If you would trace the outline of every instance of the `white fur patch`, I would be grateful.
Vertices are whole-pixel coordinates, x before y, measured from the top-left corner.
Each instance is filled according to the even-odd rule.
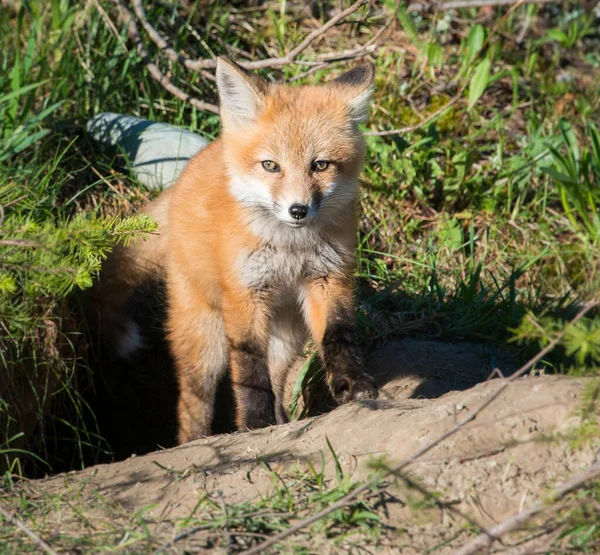
[[[295,234],[307,238],[306,244],[302,245],[297,244],[289,248],[281,244],[267,244],[255,250],[248,250],[241,252],[236,261],[236,265],[238,273],[244,286],[254,290],[272,289],[277,290],[288,289],[292,291],[298,290],[303,281],[323,277],[340,270],[350,253],[340,245],[326,243],[318,235],[311,233],[309,229],[289,229],[290,234]]]
[[[270,371],[274,372],[286,369],[302,351],[304,345],[307,337],[307,329],[304,323],[300,305],[296,302],[294,302],[293,295],[284,295],[288,302],[275,310],[271,321],[269,338],[268,357]],[[279,376],[272,376],[272,380],[276,381]],[[291,300],[288,296],[292,296]]]
[[[251,231],[260,238],[261,246],[254,250],[243,250],[237,257],[235,264],[243,285],[254,290],[272,289],[299,292],[302,282],[338,272],[353,255],[345,246],[327,240],[330,228],[335,228],[339,220],[354,216],[352,212],[357,192],[357,185],[354,180],[333,182],[324,195],[319,208],[312,207],[306,218],[299,222],[290,217],[287,211],[289,199],[275,203],[267,185],[258,178],[239,176],[231,171],[229,186],[233,196],[247,208],[246,223]]]
[[[214,311],[208,311],[200,315],[196,323],[201,335],[207,339],[205,347],[198,362],[198,376],[201,376],[205,387],[208,379],[215,389],[219,379],[226,372],[229,359],[229,355],[228,344],[223,320],[220,314]]]
[[[349,101],[350,115],[353,121],[359,122],[363,122],[367,120],[369,115],[369,108],[373,91],[371,87],[369,87]]]
[[[252,208],[274,209],[274,204],[271,192],[266,184],[259,179],[251,177],[242,177],[231,174],[229,182],[229,189],[234,198],[240,202]]]
[[[135,353],[144,347],[144,341],[140,331],[140,326],[132,320],[128,320],[124,327],[123,334],[118,339],[117,352],[120,357],[126,360],[130,360]]]

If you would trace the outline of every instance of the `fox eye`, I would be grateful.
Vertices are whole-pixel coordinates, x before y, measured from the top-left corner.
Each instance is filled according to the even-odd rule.
[[[313,163],[313,170],[318,172],[322,172],[326,170],[329,167],[330,163],[326,161],[322,160],[318,160]]]
[[[279,172],[280,170],[279,166],[278,164],[271,160],[266,160],[261,162],[263,169],[264,169],[269,172]]]

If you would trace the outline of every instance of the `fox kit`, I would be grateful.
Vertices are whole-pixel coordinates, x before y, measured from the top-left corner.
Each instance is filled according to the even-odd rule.
[[[178,404],[178,439],[181,444],[210,434],[217,385],[229,368],[236,404],[236,423],[239,429],[256,428],[287,420],[281,402],[285,372],[300,353],[310,332],[325,365],[327,384],[337,404],[378,396],[372,378],[364,372],[356,339],[353,303],[354,254],[357,230],[357,182],[366,149],[357,123],[366,118],[374,74],[373,65],[360,65],[327,84],[294,88],[268,82],[224,58],[218,60],[217,77],[222,119],[222,135],[190,161],[176,184],[144,209],[158,220],[158,235],[116,253],[100,281],[106,299],[103,324],[117,339],[125,356],[141,342],[135,326],[123,318],[126,297],[137,284],[152,274],[164,275],[167,284],[169,344],[175,361],[180,392]]]

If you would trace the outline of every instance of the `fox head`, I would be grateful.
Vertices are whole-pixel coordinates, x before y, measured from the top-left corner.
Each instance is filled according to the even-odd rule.
[[[295,87],[270,83],[227,59],[219,57],[217,65],[217,82],[220,98],[225,162],[229,176],[231,194],[258,216],[256,220],[281,230],[292,228],[318,228],[332,224],[354,211],[357,197],[357,180],[363,163],[365,146],[357,124],[367,118],[375,68],[370,64],[360,65],[324,85]]]

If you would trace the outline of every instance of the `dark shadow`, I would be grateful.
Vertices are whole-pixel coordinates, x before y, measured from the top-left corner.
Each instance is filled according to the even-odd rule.
[[[466,390],[488,379],[494,372],[494,377],[509,376],[517,369],[516,355],[507,348],[500,348],[489,344],[470,341],[443,341],[430,338],[417,339],[408,337],[394,340],[376,350],[366,363],[380,388],[388,384],[387,390],[391,396],[416,399],[430,399],[437,398],[449,392]]]
[[[125,119],[121,117],[107,121],[104,119],[91,119],[87,132],[96,141],[102,144],[107,145],[114,142],[114,137],[120,137],[120,149],[114,146],[112,154],[125,154],[129,160],[134,160],[142,142],[140,138],[141,134],[149,128],[154,122],[144,120],[131,124],[124,123]],[[173,160],[173,158],[167,158],[161,161],[166,161]],[[156,160],[157,163],[162,160]]]
[[[88,332],[90,366],[93,370],[93,385],[84,396],[94,416],[100,435],[106,439],[113,454],[106,460],[122,460],[134,454],[139,455],[177,445],[177,409],[178,389],[175,369],[166,338],[164,326],[166,318],[165,290],[162,283],[150,283],[136,291],[126,307],[127,314],[133,315],[142,335],[143,345],[129,361],[116,355],[112,345],[102,344],[91,324]],[[234,401],[228,374],[218,387],[213,428],[213,433],[226,433],[234,431]]]

